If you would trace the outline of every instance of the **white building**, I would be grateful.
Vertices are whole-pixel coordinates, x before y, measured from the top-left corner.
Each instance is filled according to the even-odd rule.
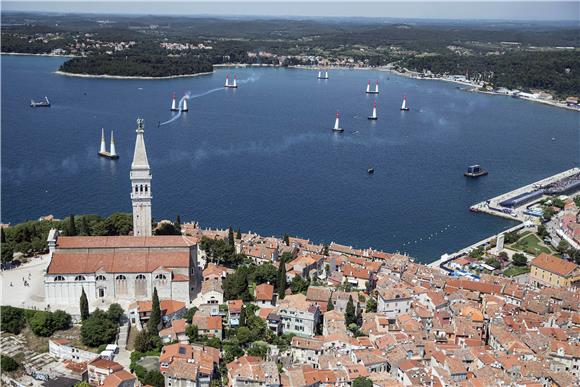
[[[315,329],[320,317],[320,312],[318,306],[306,300],[306,296],[301,294],[287,296],[278,302],[279,306],[278,314],[281,320],[282,330],[283,333],[292,333],[303,336],[311,337],[315,335]]]
[[[390,288],[386,289],[381,289],[378,293],[378,297],[377,312],[383,314],[390,319],[396,319],[397,316],[409,312],[411,307],[412,297],[411,293],[405,289]]]
[[[52,258],[44,278],[45,302],[52,307],[59,306],[78,306],[83,288],[91,306],[104,308],[111,303],[126,305],[135,300],[151,300],[153,289],[157,288],[159,299],[171,299],[189,303],[196,297],[197,281],[197,241],[185,236],[151,236],[151,180],[143,136],[143,121],[139,118],[134,156],[131,173],[133,212],[135,236],[81,236],[59,237],[57,232],[52,235],[54,240]]]

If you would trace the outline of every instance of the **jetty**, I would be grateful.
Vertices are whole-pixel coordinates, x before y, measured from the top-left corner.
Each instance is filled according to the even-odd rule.
[[[526,214],[526,205],[539,201],[546,195],[550,195],[565,194],[574,190],[580,189],[580,168],[576,167],[568,170],[516,189],[498,196],[473,205],[469,208],[473,212],[480,212],[522,222],[532,219],[530,215]]]

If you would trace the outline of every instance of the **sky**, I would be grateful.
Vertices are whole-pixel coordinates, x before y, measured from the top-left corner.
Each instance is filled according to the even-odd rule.
[[[309,1],[252,1],[234,0],[194,1],[188,0],[156,1],[138,0],[116,1],[45,1],[18,0],[20,1],[1,1],[1,11],[24,11],[70,13],[144,14],[161,15],[202,15],[245,16],[346,17],[376,17],[437,19],[536,20],[541,21],[580,20],[580,2],[576,1],[537,0],[529,1],[520,0],[512,1],[493,0],[485,1],[466,0],[438,1],[413,0],[401,1],[331,1],[327,0]]]

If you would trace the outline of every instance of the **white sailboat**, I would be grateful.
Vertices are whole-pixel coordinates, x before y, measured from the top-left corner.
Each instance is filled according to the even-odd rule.
[[[337,110],[335,122],[334,126],[332,130],[336,132],[342,132],[345,130],[340,127],[340,114]]]
[[[402,111],[409,111],[409,108],[407,106],[407,101],[406,96],[404,96],[401,108],[399,109]]]
[[[172,102],[170,111],[179,111],[176,100],[176,96],[175,92],[173,92],[172,97]]]
[[[371,116],[368,116],[368,119],[371,120],[377,120],[378,116],[377,118],[376,109],[376,101],[375,99],[373,107],[372,114]]]
[[[226,81],[224,86],[227,88],[237,88],[237,77],[235,73],[234,76],[233,83],[230,83],[229,80],[229,74],[227,74],[226,79]]]
[[[183,112],[187,112],[188,110],[188,105],[187,103],[188,99],[184,96],[182,103],[181,110]]]

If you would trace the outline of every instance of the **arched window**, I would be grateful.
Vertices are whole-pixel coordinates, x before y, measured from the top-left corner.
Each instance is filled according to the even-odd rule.
[[[157,280],[166,280],[167,278],[165,274],[157,274],[155,278]]]
[[[83,275],[79,275],[75,277],[75,281],[85,281],[86,279]]]
[[[121,281],[126,280],[126,277],[123,275],[117,275],[116,278],[117,281]]]
[[[138,191],[138,187],[139,186],[135,185],[135,190],[136,194]]]
[[[136,280],[146,280],[146,279],[145,275],[141,274],[140,274],[136,276]]]
[[[56,282],[66,281],[65,280],[65,278],[63,276],[59,275],[55,277],[54,280]]]
[[[148,192],[148,185],[145,185],[145,192]]]
[[[106,279],[104,275],[99,275],[96,277],[96,281],[106,281]]]
[[[143,185],[140,185],[140,192],[143,192]]]

